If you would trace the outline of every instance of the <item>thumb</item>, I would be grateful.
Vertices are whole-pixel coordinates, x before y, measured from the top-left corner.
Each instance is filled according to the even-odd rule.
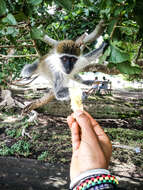
[[[82,141],[84,137],[84,140],[89,140],[89,138],[92,139],[92,138],[94,139],[96,138],[97,140],[97,135],[95,133],[91,122],[89,117],[82,111],[76,111],[74,115],[75,115],[75,118],[77,122],[81,129],[81,135]]]

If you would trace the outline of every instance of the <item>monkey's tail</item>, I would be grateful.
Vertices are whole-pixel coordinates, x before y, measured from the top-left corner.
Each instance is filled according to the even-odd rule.
[[[105,50],[106,50],[109,45],[109,43],[105,42],[103,42],[100,46],[100,47],[84,55],[88,60],[94,60],[98,58],[100,56],[102,55],[100,54],[103,54]]]

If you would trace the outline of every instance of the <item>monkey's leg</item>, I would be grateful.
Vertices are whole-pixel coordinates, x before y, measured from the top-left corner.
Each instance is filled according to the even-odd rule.
[[[54,99],[55,96],[52,90],[51,90],[47,93],[49,94],[47,94],[41,98],[31,103],[24,108],[22,114],[28,113],[29,112],[35,109],[45,105],[50,102],[50,101]]]

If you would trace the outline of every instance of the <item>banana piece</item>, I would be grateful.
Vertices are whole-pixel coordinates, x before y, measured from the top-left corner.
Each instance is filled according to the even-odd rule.
[[[73,111],[74,112],[78,110],[83,110],[82,97],[82,90],[79,88],[73,87],[69,89],[70,96],[71,100],[71,108]]]

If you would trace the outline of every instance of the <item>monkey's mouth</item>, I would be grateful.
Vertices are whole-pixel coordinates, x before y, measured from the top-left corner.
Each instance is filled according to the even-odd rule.
[[[71,69],[64,68],[63,70],[64,74],[68,75],[69,74],[71,73]]]
[[[65,71],[66,74],[70,74],[70,69],[69,71]]]

